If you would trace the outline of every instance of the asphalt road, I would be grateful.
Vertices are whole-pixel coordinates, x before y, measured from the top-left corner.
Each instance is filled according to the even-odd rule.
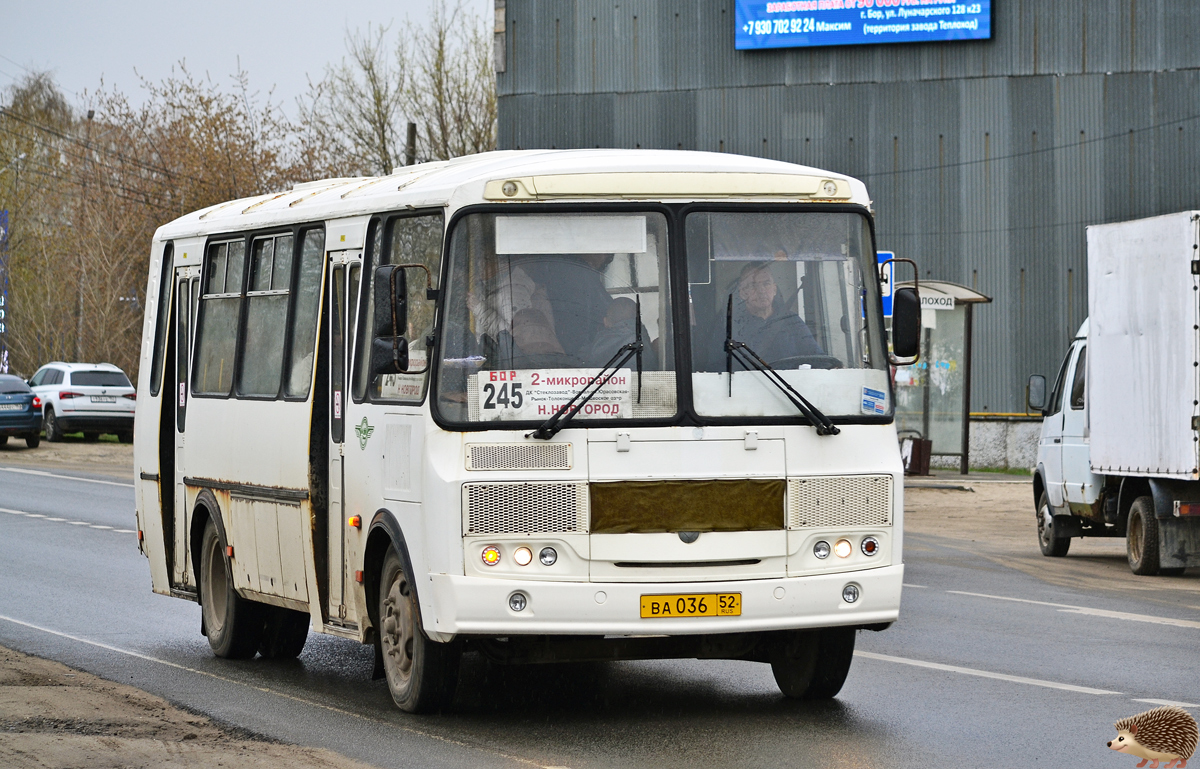
[[[135,546],[132,484],[106,477],[55,472],[49,475],[0,466],[0,644],[136,686],[228,723],[285,741],[327,748],[382,767],[803,767],[1050,766],[1131,766],[1136,760],[1106,750],[1115,720],[1166,702],[1200,703],[1195,677],[1200,611],[1187,600],[1163,603],[1152,593],[1063,587],[973,553],[967,541],[909,533],[903,619],[887,632],[859,634],[857,658],[839,698],[819,705],[783,700],[766,665],[740,662],[678,661],[502,668],[467,659],[453,713],[416,718],[393,709],[383,682],[371,682],[371,649],[315,633],[297,662],[216,660],[200,632],[197,605],[151,594],[147,563]]]

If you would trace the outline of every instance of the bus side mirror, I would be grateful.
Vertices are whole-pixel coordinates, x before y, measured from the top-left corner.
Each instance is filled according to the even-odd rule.
[[[404,269],[395,265],[386,265],[376,268],[374,278],[374,299],[373,337],[403,336],[407,327],[407,283]]]
[[[892,365],[908,365],[915,362],[919,356],[921,331],[921,309],[918,291],[912,287],[902,287],[894,292],[892,303],[892,328],[891,332],[892,352],[890,356]]]
[[[1044,413],[1046,402],[1046,380],[1044,376],[1040,375],[1033,375],[1029,377],[1027,389],[1027,406],[1028,410]]]
[[[370,369],[373,376],[407,373],[408,369],[408,342],[404,337],[407,327],[407,284],[404,268],[394,265],[386,265],[376,268],[374,276],[373,300],[372,337],[370,352]]]

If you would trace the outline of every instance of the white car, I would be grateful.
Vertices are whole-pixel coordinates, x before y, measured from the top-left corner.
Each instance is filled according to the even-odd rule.
[[[137,392],[123,371],[113,364],[67,363],[55,361],[42,366],[29,381],[30,387],[43,403],[43,425],[47,441],[59,441],[64,434],[83,431],[85,439],[94,440],[102,433],[115,434],[122,443],[132,443]]]

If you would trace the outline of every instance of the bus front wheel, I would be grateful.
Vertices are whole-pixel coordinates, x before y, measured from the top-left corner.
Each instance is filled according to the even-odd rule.
[[[841,690],[853,659],[856,631],[853,627],[835,627],[812,631],[803,631],[790,634],[772,650],[771,659],[772,672],[781,691],[788,698],[810,700],[831,699]]]
[[[205,628],[211,648],[217,656],[230,659],[250,659],[258,652],[263,630],[263,620],[259,604],[240,597],[235,591],[231,564],[226,556],[227,550],[224,538],[211,518],[205,526],[201,549],[200,597]]]
[[[385,676],[391,696],[400,709],[414,713],[434,711],[451,703],[457,683],[459,661],[458,646],[433,641],[426,637],[421,627],[419,608],[415,588],[394,548],[390,548],[383,562],[379,595],[379,635]]]

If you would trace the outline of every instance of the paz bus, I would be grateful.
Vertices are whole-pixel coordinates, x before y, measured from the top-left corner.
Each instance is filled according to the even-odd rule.
[[[382,177],[329,179],[203,209],[161,226],[153,237],[138,387],[135,450],[139,543],[150,564],[153,591],[201,604],[201,628],[216,655],[232,659],[296,657],[311,630],[375,645],[375,670],[400,708],[417,713],[445,706],[452,699],[461,655],[477,653],[496,663],[665,658],[738,659],[767,662],[786,697],[834,697],[847,675],[858,629],[882,630],[898,618],[902,577],[902,477],[889,364],[916,353],[920,303],[913,288],[896,291],[890,341],[884,323],[870,202],[863,183],[839,174],[763,159],[701,152],[589,150],[497,152],[406,167]]]

